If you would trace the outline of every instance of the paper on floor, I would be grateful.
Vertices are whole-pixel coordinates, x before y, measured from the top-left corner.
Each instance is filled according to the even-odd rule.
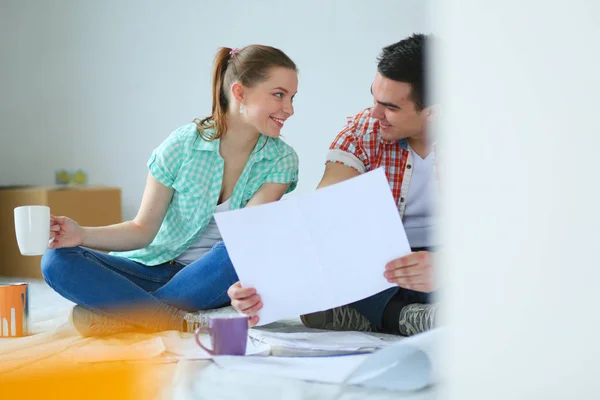
[[[419,390],[436,383],[439,379],[437,352],[437,346],[441,338],[441,331],[437,329],[398,341],[369,355],[336,356],[330,357],[270,357],[261,359],[244,357],[215,357],[215,362],[223,368],[239,371],[253,372],[299,379],[333,383],[343,383],[391,390],[410,391]]]
[[[335,307],[362,299],[394,286],[383,277],[386,262],[410,253],[410,247],[385,174],[381,168],[306,195],[295,196],[279,202],[216,214],[215,218],[242,285],[255,287],[261,295],[264,306],[259,315],[261,324]]]
[[[342,383],[346,377],[366,359],[367,355],[344,355],[346,356],[324,357],[279,357],[257,358],[249,358],[230,356],[220,356],[214,358],[214,362],[221,367],[227,369],[272,375],[290,378],[331,383]]]
[[[257,329],[251,329],[248,334],[252,340],[258,343],[264,343],[269,345],[271,349],[271,355],[284,356],[324,356],[340,354],[345,354],[366,353],[374,351],[389,344],[389,342],[384,341],[374,336],[360,332],[335,332],[331,331],[301,332],[290,333],[266,331]]]

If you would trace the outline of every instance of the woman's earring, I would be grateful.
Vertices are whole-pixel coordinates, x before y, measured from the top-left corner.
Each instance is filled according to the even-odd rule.
[[[240,114],[244,114],[245,110],[245,108],[241,103],[240,106],[239,110]]]

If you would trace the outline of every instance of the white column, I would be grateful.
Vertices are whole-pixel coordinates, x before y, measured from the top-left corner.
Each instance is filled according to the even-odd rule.
[[[16,310],[15,308],[11,308],[10,311],[10,320],[11,336],[16,336]]]
[[[2,330],[2,335],[0,336],[8,337],[9,335],[9,328],[8,319],[6,318],[2,318],[0,321],[1,326]]]
[[[441,390],[445,398],[465,400],[550,399],[579,399],[600,398],[600,147],[600,1],[438,0],[432,9],[442,42],[436,70],[442,113],[440,128],[440,174],[445,222],[441,232],[447,249],[441,267],[446,319],[452,328],[445,350],[448,385]]]

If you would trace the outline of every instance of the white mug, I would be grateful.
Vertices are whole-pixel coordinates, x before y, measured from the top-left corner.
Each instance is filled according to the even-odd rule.
[[[50,208],[46,206],[22,206],[14,209],[15,229],[17,241],[21,254],[26,256],[43,255],[48,247],[50,236]]]

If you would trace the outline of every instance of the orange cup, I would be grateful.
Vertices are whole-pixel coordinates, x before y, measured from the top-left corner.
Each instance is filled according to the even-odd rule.
[[[28,283],[15,283],[11,284],[0,284],[0,337],[22,337],[28,335],[29,304],[28,287]]]

